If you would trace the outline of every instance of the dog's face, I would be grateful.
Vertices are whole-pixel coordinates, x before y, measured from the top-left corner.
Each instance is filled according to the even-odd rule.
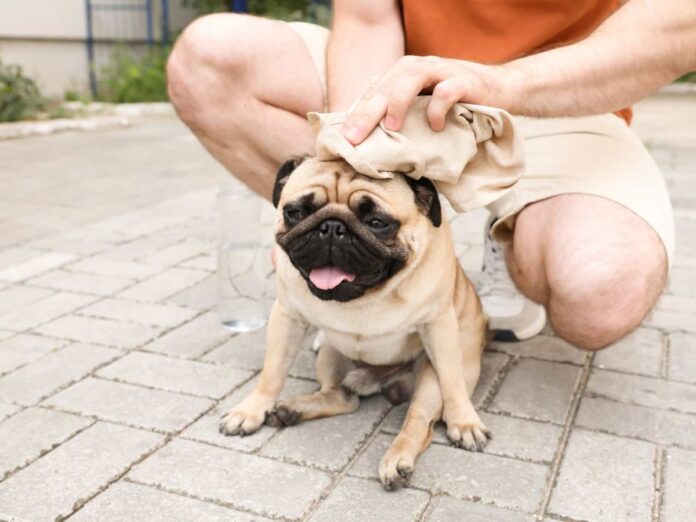
[[[298,158],[287,161],[278,173],[273,193],[273,203],[279,210],[275,239],[305,280],[311,292],[322,300],[350,301],[380,287],[412,261],[428,242],[428,237],[441,222],[441,211],[435,187],[428,179],[414,180],[398,175],[386,180],[375,179],[358,174],[344,161],[325,162],[310,158],[305,160]]]

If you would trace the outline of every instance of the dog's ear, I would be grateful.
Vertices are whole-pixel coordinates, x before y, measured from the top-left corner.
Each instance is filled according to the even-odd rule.
[[[413,191],[416,204],[420,207],[422,211],[431,221],[435,227],[440,227],[442,220],[442,213],[437,190],[434,184],[430,179],[423,177],[418,180],[405,176],[407,182]]]
[[[283,163],[277,173],[272,195],[272,200],[274,207],[278,206],[283,188],[292,172],[306,159],[306,156],[297,156],[289,159]]]

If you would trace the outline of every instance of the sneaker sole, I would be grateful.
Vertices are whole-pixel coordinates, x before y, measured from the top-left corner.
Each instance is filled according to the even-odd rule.
[[[544,308],[542,308],[542,313],[539,314],[536,320],[523,328],[514,330],[510,329],[499,329],[493,331],[493,340],[503,342],[520,342],[531,338],[539,334],[543,329],[546,323],[546,312]]]

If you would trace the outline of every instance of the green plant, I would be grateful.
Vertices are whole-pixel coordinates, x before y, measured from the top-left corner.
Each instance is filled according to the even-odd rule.
[[[154,47],[140,57],[135,57],[122,48],[117,48],[112,55],[110,63],[100,70],[98,85],[97,100],[120,103],[166,101],[167,99],[166,63],[169,49]]]
[[[44,105],[44,100],[39,89],[34,81],[24,75],[20,65],[4,64],[0,60],[0,122],[11,122],[33,117]]]
[[[694,72],[687,73],[682,76],[675,81],[678,82],[696,82],[696,71]]]
[[[305,21],[328,26],[330,19],[330,2],[313,0],[247,0],[248,13],[262,16],[290,21]],[[227,0],[182,0],[183,5],[194,9],[200,14],[229,11],[231,2]]]

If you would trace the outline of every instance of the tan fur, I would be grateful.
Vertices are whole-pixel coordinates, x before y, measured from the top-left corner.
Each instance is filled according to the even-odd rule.
[[[276,249],[277,299],[269,320],[267,353],[257,388],[238,406],[229,411],[221,422],[221,430],[229,434],[250,433],[257,430],[272,410],[271,422],[288,424],[307,419],[352,412],[358,407],[357,392],[370,393],[395,383],[410,391],[415,379],[415,388],[404,426],[380,465],[380,477],[386,488],[398,487],[407,480],[416,458],[430,443],[433,423],[442,418],[446,422],[448,436],[453,444],[471,450],[482,449],[489,433],[469,400],[479,376],[481,355],[485,342],[486,321],[474,289],[457,262],[447,220],[436,229],[416,205],[412,190],[400,176],[387,180],[377,180],[357,174],[343,162],[322,162],[307,160],[289,177],[278,207],[312,191],[319,202],[341,214],[354,207],[362,195],[368,195],[402,223],[393,248],[405,248],[408,254],[405,266],[381,286],[352,301],[342,302],[320,300],[310,292],[304,279],[281,248]],[[275,404],[307,324],[317,326],[326,336],[316,364],[321,390],[315,394]],[[381,376],[361,363],[375,366],[404,365],[404,371],[388,372]],[[287,231],[280,216],[276,228],[279,239]]]

